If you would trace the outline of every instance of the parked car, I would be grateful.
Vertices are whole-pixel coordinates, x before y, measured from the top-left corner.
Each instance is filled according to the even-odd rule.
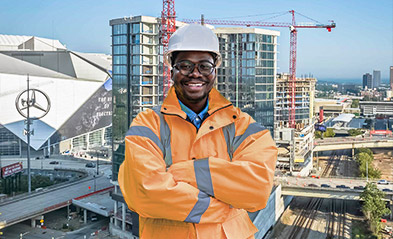
[[[377,183],[379,184],[388,185],[389,183],[390,182],[384,179],[381,180],[380,179]]]
[[[326,188],[330,188],[332,187],[328,184],[321,184],[321,187]]]
[[[351,188],[345,185],[337,185],[336,188],[348,189]]]
[[[59,162],[57,161],[52,161],[48,164],[59,164]]]
[[[92,168],[96,167],[96,164],[92,162],[87,162],[89,163],[86,163],[85,167]]]
[[[308,187],[318,187],[318,185],[314,184],[308,184]]]
[[[393,192],[393,190],[391,189],[385,188],[381,190],[384,192]]]
[[[363,186],[354,186],[353,189],[358,190],[363,190],[366,188]]]

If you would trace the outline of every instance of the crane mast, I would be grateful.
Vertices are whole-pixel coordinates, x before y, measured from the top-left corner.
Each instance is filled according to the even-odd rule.
[[[163,9],[161,15],[161,41],[163,48],[163,53],[167,52],[168,47],[169,39],[171,36],[176,30],[176,22],[175,1],[173,0],[163,0]],[[162,82],[163,86],[163,98],[165,98],[168,92],[171,85],[171,83],[170,66],[166,63],[164,61],[163,66],[163,78]]]

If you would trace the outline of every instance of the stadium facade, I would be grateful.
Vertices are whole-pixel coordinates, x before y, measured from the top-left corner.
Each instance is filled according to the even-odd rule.
[[[28,36],[0,35],[0,151],[1,155],[24,157],[27,146],[27,138],[24,133],[25,125],[25,118],[20,115],[16,109],[15,102],[18,95],[27,89],[27,79],[29,78],[30,89],[37,89],[47,94],[50,100],[51,107],[47,115],[32,122],[31,128],[35,131],[31,138],[31,151],[33,156],[44,156],[56,153],[71,152],[76,153],[96,147],[111,146],[112,99],[111,57],[103,54],[82,53],[69,50],[57,40]]]

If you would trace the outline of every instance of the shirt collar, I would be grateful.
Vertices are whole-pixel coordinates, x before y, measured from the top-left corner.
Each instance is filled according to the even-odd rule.
[[[190,109],[179,100],[178,99],[181,108],[187,115],[191,122],[194,122],[197,116],[202,120],[204,120],[207,116],[209,104],[209,99],[207,99],[207,102],[205,108],[198,114],[197,114],[193,111]]]

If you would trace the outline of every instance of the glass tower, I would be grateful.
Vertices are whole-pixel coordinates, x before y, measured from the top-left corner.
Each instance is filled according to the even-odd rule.
[[[116,182],[120,164],[124,161],[124,137],[130,125],[133,118],[141,111],[159,104],[161,87],[159,87],[159,76],[162,70],[162,54],[160,50],[159,39],[159,19],[154,17],[142,16],[114,19],[109,22],[112,27],[112,45],[113,67],[113,150],[113,170],[112,179]]]
[[[275,87],[277,68],[277,39],[279,32],[270,30],[247,28],[218,28],[214,30],[219,39],[220,49],[223,60],[221,67],[218,70],[217,85],[217,89],[236,106],[253,117],[257,122],[262,124],[272,132],[274,127],[274,109]]]

